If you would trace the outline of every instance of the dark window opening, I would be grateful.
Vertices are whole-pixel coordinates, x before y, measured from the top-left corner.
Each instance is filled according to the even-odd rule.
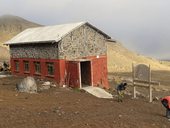
[[[24,61],[24,70],[25,72],[29,72],[29,62],[28,61]]]
[[[41,67],[40,62],[34,62],[35,72],[36,74],[40,74],[41,72]]]
[[[47,63],[48,76],[49,75],[54,75],[54,63]]]

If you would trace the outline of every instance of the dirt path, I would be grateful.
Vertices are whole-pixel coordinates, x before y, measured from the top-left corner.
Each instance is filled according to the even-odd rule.
[[[113,100],[109,99],[100,99],[93,96],[87,93],[72,89],[64,88],[52,88],[37,94],[18,93],[15,89],[15,84],[22,79],[18,77],[13,77],[11,78],[4,78],[0,79],[0,128],[37,128],[117,128],[153,128],[170,128],[170,123],[164,116],[164,112],[165,110],[162,106],[159,101],[148,103],[146,99],[141,98],[138,100],[133,100],[130,96],[126,96],[126,97],[122,103],[118,103],[115,99]]]

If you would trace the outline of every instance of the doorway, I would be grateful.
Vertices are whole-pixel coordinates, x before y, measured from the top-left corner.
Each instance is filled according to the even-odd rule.
[[[91,82],[92,84],[91,79],[91,62],[89,61],[84,61],[80,62],[80,67],[81,71],[80,69],[81,77],[81,85],[82,87],[91,86]]]

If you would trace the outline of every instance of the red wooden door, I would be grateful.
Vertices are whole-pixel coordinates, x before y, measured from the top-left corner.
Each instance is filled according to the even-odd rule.
[[[80,87],[80,83],[79,72],[79,62],[73,61],[69,61],[67,64],[67,77],[66,82],[69,86],[74,87]]]

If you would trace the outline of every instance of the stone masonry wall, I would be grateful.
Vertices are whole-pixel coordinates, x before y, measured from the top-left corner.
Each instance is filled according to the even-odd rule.
[[[105,55],[106,53],[106,48],[105,37],[92,28],[87,25],[83,25],[64,37],[59,43],[55,43],[53,44],[49,43],[45,44],[46,43],[40,44],[30,44],[20,45],[10,46],[10,53],[12,58],[34,58],[53,59],[64,59],[65,57],[68,59],[72,59],[84,57],[89,56]]]
[[[99,33],[95,30],[87,25],[83,25],[72,32],[62,39],[62,40],[59,44],[59,57],[60,59],[64,59],[65,57],[68,59],[80,58],[82,57],[89,56],[106,55],[106,48],[105,37],[101,34]]]
[[[57,43],[52,44],[50,43],[46,44],[30,44],[22,45],[10,46],[10,53],[12,58],[36,58],[51,59],[58,59],[58,47]]]

